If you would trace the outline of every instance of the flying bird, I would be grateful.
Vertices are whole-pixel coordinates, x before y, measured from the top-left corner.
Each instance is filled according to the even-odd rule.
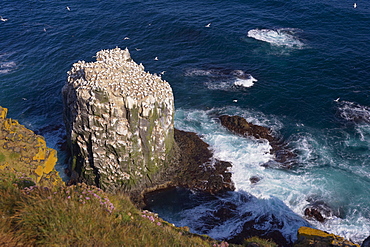
[[[155,57],[154,60],[158,60],[158,57]]]
[[[4,22],[8,20],[9,19],[4,18],[1,16],[0,15],[0,20]]]
[[[333,101],[338,102],[339,102],[340,98],[339,97]]]
[[[355,2],[353,6],[355,8],[357,8],[357,4]]]
[[[125,37],[124,40],[126,40],[131,39],[129,37]]]
[[[68,7],[70,6],[66,6],[66,8],[69,12],[70,11],[72,10]]]
[[[204,27],[210,27],[211,25],[211,23],[209,23]]]

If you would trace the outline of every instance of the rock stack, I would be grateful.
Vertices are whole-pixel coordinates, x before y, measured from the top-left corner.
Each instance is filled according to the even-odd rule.
[[[143,64],[139,65],[133,61],[127,48],[123,50],[119,48],[109,50],[102,50],[97,53],[95,62],[77,61],[68,73],[68,79],[66,84],[63,88],[64,111],[68,142],[72,160],[70,170],[79,176],[82,180],[108,190],[113,190],[118,188],[129,189],[142,180],[150,181],[152,175],[164,166],[174,144],[174,129],[173,125],[174,101],[172,90],[168,82],[162,80],[160,76],[145,72]]]

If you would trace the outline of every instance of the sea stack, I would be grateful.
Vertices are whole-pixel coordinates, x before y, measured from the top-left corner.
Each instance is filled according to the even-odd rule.
[[[168,82],[162,80],[160,76],[144,71],[144,66],[133,61],[127,48],[123,50],[119,48],[104,50],[97,52],[95,62],[77,61],[68,73],[67,82],[62,91],[64,103],[64,114],[67,133],[67,141],[71,155],[70,170],[75,174],[79,174],[79,179],[90,184],[94,184],[106,190],[124,189],[128,190],[141,183],[150,183],[151,177],[165,166],[167,160],[173,148],[174,140],[174,128],[173,124],[174,106],[174,99],[171,87]]]

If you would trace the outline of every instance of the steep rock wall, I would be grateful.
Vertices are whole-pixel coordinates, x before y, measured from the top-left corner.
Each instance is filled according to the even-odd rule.
[[[104,189],[113,190],[117,188],[129,189],[142,180],[150,180],[151,175],[155,173],[164,166],[169,153],[171,152],[174,141],[173,116],[174,112],[174,102],[172,90],[169,84],[158,76],[145,72],[142,64],[138,65],[131,59],[129,51],[116,48],[111,50],[102,50],[97,53],[95,62],[80,61],[74,64],[68,74],[68,80],[62,91],[64,103],[64,111],[68,142],[72,156],[71,169],[79,174],[83,180],[91,184],[95,184]]]

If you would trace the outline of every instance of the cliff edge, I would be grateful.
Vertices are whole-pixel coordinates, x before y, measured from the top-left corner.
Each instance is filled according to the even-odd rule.
[[[17,120],[6,118],[8,110],[0,106],[0,170],[8,171],[14,174],[20,179],[31,181],[36,184],[46,186],[61,185],[63,183],[58,173],[54,168],[57,161],[57,155],[56,150],[47,147],[45,140],[42,136],[36,135],[33,131],[28,129],[23,125],[19,124]]]

